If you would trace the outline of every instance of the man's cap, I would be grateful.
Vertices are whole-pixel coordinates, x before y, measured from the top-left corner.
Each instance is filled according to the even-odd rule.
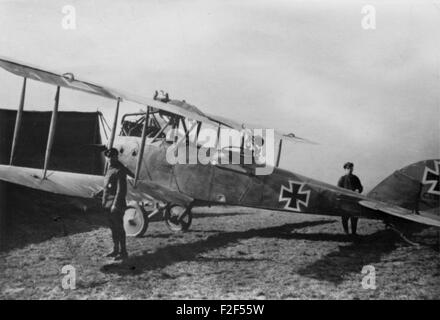
[[[118,156],[119,153],[117,149],[115,148],[109,148],[111,149],[106,149],[104,152],[104,156],[108,157],[117,156]]]
[[[353,168],[354,166],[354,164],[350,162],[346,162],[348,163],[345,163],[343,167],[344,169]]]

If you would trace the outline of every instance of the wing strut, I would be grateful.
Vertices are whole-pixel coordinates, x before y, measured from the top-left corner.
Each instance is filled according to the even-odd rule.
[[[193,123],[189,130],[188,129],[184,136],[181,137],[176,143],[174,147],[177,151],[177,149],[183,141],[189,139],[189,135],[192,131],[197,125],[197,122]]]
[[[114,116],[112,128],[110,138],[108,142],[108,149],[112,148],[113,146],[116,131],[118,116],[119,112],[119,108],[121,99],[119,98],[118,97]]]
[[[276,167],[279,167],[280,160],[282,147],[282,141],[284,140],[280,139],[279,143],[278,152],[276,163]]]
[[[22,117],[24,106],[27,78],[23,76],[23,82],[21,95],[19,107],[17,112],[15,125],[13,139],[10,156],[10,163],[8,164],[12,165],[16,147],[18,139],[21,126]]]
[[[215,148],[218,152],[219,149],[220,141],[221,129],[220,124],[217,129],[217,136]]]
[[[136,187],[137,182],[139,178],[140,171],[142,164],[143,157],[145,146],[147,132],[149,115],[150,113],[150,107],[148,106],[147,108],[146,115],[142,132],[142,137],[140,149],[137,160],[134,182],[134,187]]]
[[[151,143],[155,142],[160,135],[164,132],[167,127],[168,129],[169,123],[170,122],[166,123],[166,125],[162,127],[160,131],[154,136]]]
[[[109,141],[108,139],[107,149],[109,149],[113,147],[114,140],[115,138],[117,123],[119,112],[119,110],[121,98],[119,98],[118,97],[114,116]],[[107,160],[106,159],[106,164],[104,170],[104,174],[106,174],[109,165],[109,161]]]
[[[58,114],[59,99],[60,93],[60,86],[57,86],[57,87],[54,106],[51,119],[48,138],[46,149],[45,159],[43,173],[43,180],[44,178],[45,180],[47,171],[53,144],[56,127],[57,118]]]

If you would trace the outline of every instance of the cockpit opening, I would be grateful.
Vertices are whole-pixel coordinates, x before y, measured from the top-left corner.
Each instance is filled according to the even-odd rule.
[[[142,137],[145,121],[147,121],[146,132],[146,137],[157,141],[161,141],[168,144],[172,144],[178,142],[183,145],[192,145],[199,149],[201,148],[208,149],[207,155],[217,155],[231,159],[239,159],[240,164],[253,165],[257,164],[259,158],[262,154],[265,142],[263,138],[259,136],[254,136],[247,130],[238,131],[227,127],[220,123],[216,126],[211,124],[198,122],[172,113],[150,107],[148,112],[142,112],[125,114],[122,118],[120,136]],[[164,103],[179,104],[186,104],[186,101],[170,100]]]

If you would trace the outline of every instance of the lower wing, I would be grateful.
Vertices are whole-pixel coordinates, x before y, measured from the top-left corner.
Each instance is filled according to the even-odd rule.
[[[52,193],[74,197],[85,198],[94,198],[103,188],[104,177],[102,176],[76,173],[59,171],[49,171],[44,180],[42,177],[42,169],[19,167],[4,165],[0,165],[0,180]],[[127,200],[141,201],[152,197],[158,200],[184,205],[188,205],[193,199],[177,191],[171,190],[162,186],[149,181],[138,181],[136,188],[129,179],[128,187]]]
[[[52,193],[81,198],[91,198],[102,189],[103,183],[103,176],[83,174],[59,171],[49,171],[45,179],[42,178],[42,170],[33,168],[17,167],[5,165],[0,165],[0,180]],[[434,214],[422,211],[418,214],[404,208],[391,204],[376,200],[351,192],[337,188],[338,193],[342,193],[353,201],[358,201],[359,205],[366,208],[410,221],[440,228],[440,219]],[[128,192],[127,196],[128,200],[142,201],[146,198],[150,197],[167,202],[171,202],[187,206],[193,201],[193,198],[174,190],[169,189],[149,181],[138,181],[136,188],[132,183],[128,183]],[[333,187],[331,191],[336,192]]]
[[[5,165],[0,165],[0,180],[23,186],[48,192],[58,194],[75,197],[86,198],[93,198],[95,193],[98,193],[102,188],[104,180],[102,176],[75,173],[59,171],[48,171],[45,179],[43,180],[42,169],[29,168],[23,167],[17,167]]]

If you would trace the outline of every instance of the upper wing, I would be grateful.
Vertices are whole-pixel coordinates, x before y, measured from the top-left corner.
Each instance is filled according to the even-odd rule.
[[[6,58],[0,57],[0,67],[10,72],[19,76],[54,85],[64,87],[89,93],[112,99],[116,99],[119,97],[103,86],[94,84],[90,82],[76,80],[73,75],[69,73],[61,74],[55,72],[44,70],[38,67],[16,61]]]
[[[5,165],[0,165],[0,180],[44,191],[73,197],[86,198],[94,198],[95,194],[102,190],[104,180],[103,176],[83,174],[59,171],[49,171],[47,175],[46,179],[42,179],[42,170],[33,168],[17,167]],[[183,205],[188,205],[193,199],[176,191],[171,190],[151,182],[139,181],[135,189],[132,184],[128,182],[128,187],[127,200],[142,201],[149,197],[168,202],[169,201]]]
[[[243,124],[223,117],[205,114],[196,107],[187,103],[173,101],[170,103],[164,103],[153,99],[127,93],[94,83],[76,79],[72,73],[61,73],[50,71],[34,66],[13,60],[8,58],[0,57],[0,67],[10,72],[19,76],[54,85],[84,92],[116,100],[125,100],[134,102],[142,105],[146,105],[172,113],[191,119],[215,125],[221,124],[237,130],[248,128],[264,128],[266,127],[255,125]],[[275,130],[276,135],[281,138],[297,142],[314,143],[312,141],[296,136],[292,133],[283,133]]]
[[[69,73],[62,74],[55,72],[45,70],[41,68],[9,59],[0,57],[0,67],[10,72],[19,76],[54,85],[84,92],[116,100],[120,99],[134,102],[142,105],[146,105],[172,113],[191,119],[207,123],[216,124],[207,117],[197,108],[186,104],[180,105],[165,103],[156,100],[127,93],[104,86],[76,79],[73,74]]]
[[[265,127],[260,125],[252,124],[247,124],[238,122],[224,117],[208,114],[207,113],[207,117],[211,120],[220,124],[236,130],[241,130],[245,128],[254,129],[264,129]],[[299,142],[311,144],[317,144],[317,143],[307,139],[299,137],[292,133],[287,133],[281,132],[277,130],[273,130],[275,131],[275,135],[281,139],[295,142]]]

